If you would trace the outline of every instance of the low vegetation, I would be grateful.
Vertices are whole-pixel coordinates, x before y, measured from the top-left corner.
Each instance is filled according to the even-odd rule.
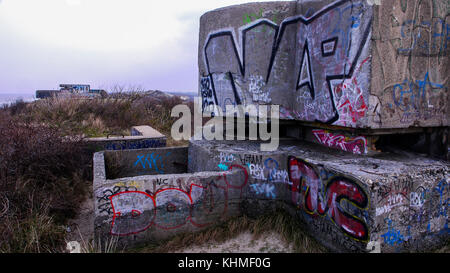
[[[171,127],[176,118],[171,118],[171,111],[174,106],[181,104],[186,104],[193,109],[193,103],[183,101],[180,97],[176,96],[171,97],[167,96],[149,96],[144,93],[134,92],[120,92],[112,94],[105,99],[100,98],[90,99],[78,99],[56,98],[41,100],[30,103],[18,102],[6,108],[4,111],[9,112],[12,119],[17,122],[21,122],[39,124],[59,129],[66,135],[79,135],[85,137],[98,137],[112,135],[130,135],[130,126],[143,125],[149,125],[169,137],[169,142],[172,143],[170,136]]]
[[[217,226],[211,227],[196,233],[188,233],[180,234],[169,240],[152,245],[148,245],[145,247],[127,250],[128,252],[147,253],[169,253],[181,251],[188,246],[198,246],[222,244],[228,240],[232,239],[245,232],[251,232],[253,240],[257,240],[269,231],[279,235],[286,244],[290,245],[293,252],[300,253],[324,253],[328,251],[325,248],[305,233],[301,225],[293,217],[283,210],[279,210],[274,213],[266,214],[255,218],[251,218],[245,215],[233,218]],[[255,253],[261,251],[260,249],[255,249]]]
[[[88,188],[92,183],[92,154],[85,150],[82,138],[87,137],[94,137],[123,134],[128,135],[132,125],[149,125],[168,136],[168,144],[172,146],[183,144],[172,140],[169,135],[173,123],[176,119],[171,117],[171,109],[176,105],[184,103],[179,97],[150,97],[137,93],[115,93],[107,99],[70,99],[56,98],[41,100],[30,103],[19,101],[11,105],[5,105],[0,110],[0,252],[59,252],[65,250],[65,225],[69,219],[74,218],[81,203],[85,200]],[[191,108],[193,103],[187,103]]]
[[[93,178],[89,171],[91,167],[91,159],[82,150],[81,139],[72,138],[69,142],[56,127],[40,126],[24,122],[17,122],[5,112],[0,112],[0,252],[53,252],[59,250],[64,240],[64,225],[67,219],[75,216],[78,206],[84,200],[88,182]]]

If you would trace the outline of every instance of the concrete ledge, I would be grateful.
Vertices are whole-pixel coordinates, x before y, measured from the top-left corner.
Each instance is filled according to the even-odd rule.
[[[187,169],[165,169],[165,174],[142,175],[109,179],[107,173],[109,155],[123,153],[124,162],[140,153],[168,152],[168,149],[148,149],[133,151],[102,152],[94,154],[95,236],[103,238],[118,237],[121,246],[132,246],[170,237],[180,233],[196,231],[208,226],[212,226],[230,217],[245,214],[256,216],[269,212],[276,208],[284,208],[303,224],[306,230],[321,243],[335,252],[422,252],[441,246],[450,240],[448,221],[450,163],[431,159],[416,154],[400,153],[378,154],[374,156],[359,156],[313,144],[298,142],[282,142],[277,152],[259,152],[259,142],[224,142],[191,141],[188,151],[186,147],[176,148],[172,152],[181,154],[171,160],[187,159]],[[171,171],[185,172],[175,174]]]
[[[187,166],[188,147],[179,147],[161,148],[114,151],[104,151],[104,160],[106,168],[106,178],[109,179],[147,175],[166,174],[172,174],[187,173]]]
[[[85,139],[86,143],[97,151],[106,150],[125,150],[138,149],[157,148],[166,146],[167,137],[162,134],[156,130],[149,126],[134,126],[131,130],[131,136],[113,136],[109,137],[89,138]]]
[[[133,126],[131,130],[131,135],[134,136],[142,136],[152,138],[165,138],[165,136],[158,131],[153,128],[149,126]]]
[[[102,239],[107,239],[112,236],[117,237],[119,247],[130,247],[158,240],[162,240],[183,232],[190,232],[200,230],[206,227],[220,223],[230,217],[241,214],[239,207],[239,201],[242,196],[242,190],[249,179],[244,169],[238,168],[225,172],[207,172],[161,175],[151,175],[114,179],[106,179],[104,153],[96,153],[94,157],[94,187],[95,208],[94,232],[95,240]]]
[[[373,156],[358,156],[312,144],[293,142],[282,143],[278,151],[273,153],[259,152],[259,142],[219,142],[191,141],[189,171],[216,170],[226,170],[231,166],[240,166],[248,170],[249,182],[244,191],[242,202],[245,206],[245,212],[255,215],[262,214],[267,203],[276,205],[280,203],[298,219],[315,238],[330,249],[337,252],[370,252],[373,247],[382,252],[392,252],[425,251],[440,246],[450,239],[450,230],[448,226],[448,210],[450,194],[450,163],[431,159],[415,154],[380,154]]]

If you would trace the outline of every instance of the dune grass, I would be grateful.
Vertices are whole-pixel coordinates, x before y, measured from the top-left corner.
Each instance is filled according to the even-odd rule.
[[[20,101],[0,108],[0,252],[16,253],[29,252],[58,252],[65,251],[65,223],[75,217],[80,206],[87,196],[88,187],[92,184],[92,155],[83,144],[83,138],[122,134],[128,134],[132,125],[150,125],[169,137],[168,142],[169,146],[184,145],[170,138],[171,126],[176,119],[170,116],[173,106],[184,103],[179,97],[168,97],[154,98],[134,92],[135,93],[117,93],[106,99],[99,98],[93,99],[53,98],[27,103]]]
[[[142,125],[149,125],[169,137],[172,125],[177,118],[171,118],[171,111],[174,106],[181,104],[187,104],[193,112],[193,103],[184,101],[178,97],[154,97],[136,92],[128,92],[126,93],[115,93],[105,98],[84,99],[68,98],[64,98],[58,97],[36,101],[32,103],[17,103],[5,108],[4,111],[8,112],[15,121],[40,124],[61,130],[66,135],[79,135],[83,137],[98,137],[112,135],[129,135],[131,126]]]
[[[92,166],[90,158],[84,153],[80,144],[80,139],[73,138],[69,141],[55,128],[22,122],[17,122],[5,112],[0,112],[0,252],[53,252],[58,251],[63,243],[64,231],[62,227],[69,218],[75,215],[79,205],[84,200],[88,182],[93,178],[89,171]]]
[[[125,252],[134,253],[169,253],[181,251],[188,246],[202,246],[206,244],[221,244],[245,232],[249,232],[253,235],[253,240],[258,240],[265,234],[272,232],[280,235],[287,245],[291,245],[294,253],[324,253],[328,251],[315,240],[305,233],[301,225],[293,217],[283,210],[279,210],[274,213],[267,214],[254,218],[246,216],[235,217],[219,225],[208,228],[202,231],[185,233],[177,235],[171,239],[154,244],[139,248],[130,249]]]

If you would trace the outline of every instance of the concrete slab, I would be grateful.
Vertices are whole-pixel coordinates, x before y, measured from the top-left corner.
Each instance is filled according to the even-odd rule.
[[[333,251],[340,252],[422,252],[441,246],[450,240],[450,230],[448,226],[448,206],[450,198],[450,163],[432,159],[416,154],[402,152],[394,153],[383,153],[371,156],[360,156],[310,143],[283,141],[276,152],[260,152],[260,142],[191,141],[189,149],[181,148],[177,150],[181,155],[177,158],[187,158],[187,169],[185,173],[173,174],[167,171],[163,174],[144,175],[109,179],[106,171],[108,163],[104,156],[109,152],[95,153],[94,159],[95,232],[98,238],[118,237],[122,246],[130,246],[170,237],[183,232],[197,231],[225,220],[229,217],[245,214],[257,216],[279,208],[285,209],[304,225],[313,237]],[[163,149],[143,150],[150,153]],[[118,151],[114,153],[131,153]]]
[[[358,156],[312,144],[285,141],[277,152],[265,153],[259,151],[259,143],[249,142],[214,142],[200,141],[191,143],[189,167],[189,171],[218,170],[226,170],[232,166],[240,166],[248,171],[249,181],[241,201],[246,213],[257,215],[264,213],[267,207],[282,206],[303,224],[316,239],[332,250],[338,252],[371,252],[373,247],[382,252],[420,252],[432,249],[447,242],[450,237],[450,230],[448,226],[448,211],[450,172],[450,163],[431,159],[416,154],[400,153],[387,153],[370,156]]]
[[[135,126],[131,128],[131,136],[113,136],[93,138],[89,138],[85,139],[86,143],[93,149],[96,151],[107,150],[121,150],[142,149],[153,148],[166,147],[167,137],[162,134],[153,128],[149,126]]]
[[[216,105],[225,109],[225,105],[281,105],[281,119],[315,122],[350,128],[368,128],[372,129],[450,126],[450,99],[448,93],[448,62],[449,48],[448,1],[443,0],[433,1],[407,1],[383,0],[380,5],[371,5],[365,0],[354,1],[346,0],[298,0],[236,5],[205,13],[200,19],[199,66],[199,93],[205,106]]]
[[[143,126],[133,126],[131,129],[131,135],[134,136],[142,136],[152,138],[164,138],[165,136],[155,129],[149,126],[145,125]]]
[[[166,239],[179,233],[197,231],[210,226],[218,224],[233,216],[241,215],[239,203],[242,193],[241,189],[245,184],[241,186],[234,184],[238,181],[246,182],[248,177],[243,169],[238,168],[225,172],[206,172],[158,175],[149,175],[111,179],[106,179],[106,173],[104,153],[96,153],[94,157],[94,171],[95,175],[93,189],[95,201],[94,208],[94,232],[95,240],[109,240],[116,237],[119,248],[137,246],[144,244]]]

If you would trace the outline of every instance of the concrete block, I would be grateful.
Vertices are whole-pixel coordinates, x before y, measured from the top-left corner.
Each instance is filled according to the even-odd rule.
[[[152,138],[165,138],[165,136],[155,129],[149,126],[145,125],[143,126],[133,126],[131,129],[131,135],[134,136],[142,136]]]
[[[191,141],[189,148],[173,148],[179,155],[170,160],[187,160],[187,169],[164,169],[164,174],[154,173],[136,176],[132,171],[119,177],[109,177],[107,170],[110,163],[107,158],[114,154],[123,153],[123,163],[128,158],[133,159],[141,151],[106,151],[94,154],[94,183],[95,213],[94,228],[96,238],[118,238],[120,246],[128,247],[168,238],[181,233],[198,231],[206,227],[211,227],[231,217],[245,214],[255,216],[269,213],[277,208],[287,210],[316,239],[331,250],[337,252],[370,252],[374,251],[387,252],[421,252],[431,250],[444,244],[450,239],[450,230],[448,226],[448,208],[450,197],[450,163],[432,159],[416,154],[402,152],[360,156],[310,143],[282,141],[277,152],[260,152],[260,142],[204,141]],[[150,149],[141,152],[153,153],[170,149]]]
[[[104,155],[106,170],[106,175],[107,179],[112,179],[124,177],[129,177],[146,175],[167,174],[175,174],[186,173],[187,169],[187,165],[188,147],[170,147],[168,148],[140,149],[136,150],[109,151],[105,151]]]
[[[232,6],[208,12],[200,18],[199,67],[199,93],[205,105],[217,105],[225,109],[225,105],[248,105],[252,104],[269,105],[281,105],[281,118],[353,128],[367,128],[374,129],[449,126],[448,61],[449,46],[448,0],[406,1],[384,0],[378,6],[371,1],[329,0],[300,0],[283,2],[253,3]]]
[[[259,215],[267,212],[267,207],[282,207],[300,221],[313,237],[333,251],[338,252],[371,252],[373,247],[382,252],[423,252],[443,245],[450,239],[450,231],[448,224],[448,203],[450,196],[450,163],[431,159],[415,154],[402,153],[381,154],[364,157],[322,147],[318,145],[294,142],[283,142],[278,151],[269,153],[259,151],[259,144],[254,142],[215,142],[198,141],[191,142],[190,154],[199,156],[189,158],[189,171],[222,170],[239,167],[247,169],[249,181],[243,192],[242,204],[244,213]]]
[[[165,147],[166,145],[167,137],[162,134],[156,130],[149,126],[135,126],[131,128],[131,136],[117,136],[93,138],[89,138],[85,139],[87,145],[96,151],[107,150],[122,150],[143,149]]]
[[[108,179],[106,174],[107,164],[104,152],[94,154],[94,183],[93,188],[95,203],[94,235],[96,240],[109,240],[116,237],[119,248],[136,246],[169,238],[180,233],[197,231],[220,223],[231,217],[241,214],[239,206],[243,190],[248,180],[248,176],[245,170],[241,168],[235,168],[225,172],[206,172],[157,175],[146,175],[113,179]],[[124,153],[127,151],[118,151],[115,153]]]

